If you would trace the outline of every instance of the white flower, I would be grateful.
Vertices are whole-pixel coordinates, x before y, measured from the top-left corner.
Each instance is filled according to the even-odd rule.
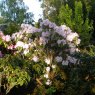
[[[29,44],[24,44],[23,48],[28,49],[29,48]]]
[[[2,38],[4,41],[9,42],[11,39],[10,35],[9,35],[4,36],[3,34]]]
[[[25,24],[21,24],[21,28],[24,28],[25,26]]]
[[[19,31],[16,35],[18,39],[19,37],[20,39],[21,34]]]
[[[44,74],[45,79],[46,78],[49,78],[49,75],[48,74]]]
[[[29,54],[29,50],[27,49],[25,49],[23,53],[25,56],[28,52]]]
[[[10,35],[6,35],[5,38],[6,36],[6,42],[9,42],[11,39]]]
[[[61,56],[57,56],[56,58],[55,56],[55,60],[58,62],[62,62],[62,57]]]
[[[68,28],[66,25],[62,25],[61,24],[60,29],[65,32],[66,30],[67,32]]]
[[[23,39],[27,41],[28,39],[28,37],[24,37]]]
[[[20,35],[19,37],[20,39],[23,38],[23,35]]]
[[[77,48],[76,47],[76,52],[80,52],[81,51]]]
[[[52,82],[50,82],[52,81],[48,79],[46,82],[46,85],[51,85]]]
[[[56,69],[56,65],[52,65],[53,70],[55,67]]]
[[[31,59],[35,62],[38,62],[39,60],[40,59],[36,56],[35,56]]]
[[[18,41],[15,46],[15,48],[19,47],[23,47],[24,45],[25,44],[21,41]]]
[[[16,37],[17,33],[13,33],[11,37],[11,39],[17,40],[16,39]]]
[[[33,43],[28,43],[29,47],[33,48],[34,47]]]
[[[70,54],[71,54],[75,53],[76,49],[77,48],[70,48]]]
[[[79,39],[76,40],[76,45],[80,44],[81,40]]]
[[[62,63],[62,65],[68,65],[69,62],[67,60],[63,60]]]
[[[75,37],[79,37],[77,33],[75,32],[76,33],[71,33],[68,35],[67,36],[66,40],[67,38],[67,42],[68,41],[72,42],[73,41]]]
[[[50,58],[46,58],[45,61],[48,65],[49,64],[52,62],[50,62]]]
[[[67,60],[72,63],[76,63],[77,61],[77,59],[73,57],[69,56],[68,55]]]
[[[49,72],[50,71],[50,67],[46,67],[46,71]]]
[[[46,38],[42,37],[40,37],[39,42],[40,45],[46,45],[47,41]]]

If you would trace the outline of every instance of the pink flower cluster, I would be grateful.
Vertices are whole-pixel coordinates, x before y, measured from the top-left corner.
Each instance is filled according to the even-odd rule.
[[[11,39],[10,35],[5,35],[7,36],[2,36],[2,39],[7,42],[11,41]]]
[[[1,30],[0,32],[0,36],[2,40],[7,42],[11,41],[11,39],[10,35],[6,35],[6,37]]]

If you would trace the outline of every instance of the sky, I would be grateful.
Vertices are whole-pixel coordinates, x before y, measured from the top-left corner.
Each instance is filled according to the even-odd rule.
[[[42,8],[39,6],[41,6],[41,2],[38,2],[38,0],[22,0],[25,2],[25,6],[26,4],[29,8],[28,12],[32,12],[34,15],[34,20],[37,22],[40,17],[41,19],[42,15]]]

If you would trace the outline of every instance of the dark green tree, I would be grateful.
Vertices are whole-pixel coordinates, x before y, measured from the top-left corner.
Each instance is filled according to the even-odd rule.
[[[66,24],[68,26],[74,31],[78,32],[82,41],[81,42],[82,45],[88,45],[90,41],[93,27],[92,24],[93,23],[89,21],[89,18],[87,14],[88,14],[88,10],[87,13],[85,15],[85,20],[84,18],[83,9],[83,5],[80,0],[79,2],[76,1],[74,6],[75,6],[74,12],[73,9],[71,9],[68,5],[67,3],[66,5],[61,7],[60,10],[59,16],[59,20],[61,24]]]
[[[33,16],[34,16],[31,12],[27,12],[29,13],[26,13],[24,21],[24,23],[33,25],[34,19],[33,21]]]

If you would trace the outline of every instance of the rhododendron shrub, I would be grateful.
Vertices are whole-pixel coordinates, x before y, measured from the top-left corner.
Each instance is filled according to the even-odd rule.
[[[11,35],[4,35],[3,32],[0,32],[0,45],[7,51],[3,51],[2,48],[0,52],[0,57],[2,57],[6,55],[6,53],[13,55],[20,55],[23,61],[25,59],[30,61],[31,62],[27,64],[30,64],[33,69],[35,79],[39,85],[39,86],[43,86],[42,85],[53,87],[52,86],[56,87],[57,84],[53,81],[57,81],[57,77],[61,77],[61,79],[65,80],[66,78],[64,72],[59,73],[62,75],[58,75],[58,74],[61,69],[60,67],[68,66],[68,65],[77,63],[78,59],[74,57],[74,53],[75,55],[78,51],[79,52],[78,46],[80,43],[79,35],[75,32],[71,32],[73,31],[68,27],[65,25],[58,26],[54,23],[51,22],[47,19],[40,23],[40,28],[37,28],[27,24],[22,24],[21,26],[21,30],[19,30],[19,32],[14,33],[10,36]],[[59,86],[63,86],[64,83],[59,83]],[[56,88],[49,88],[54,90]],[[28,69],[30,68],[28,67],[27,67]]]
[[[73,54],[78,51],[79,51],[77,47],[80,43],[80,40],[78,34],[75,32],[74,34],[70,28],[64,25],[60,26],[58,26],[54,23],[53,23],[48,20],[43,20],[45,21],[41,22],[41,27],[38,29],[30,25],[24,24],[21,25],[21,30],[19,32],[12,34],[11,40],[15,42],[15,49],[18,51],[15,53],[21,53],[21,54],[26,56],[31,55],[29,59],[31,59],[31,61],[34,56],[38,57],[36,55],[41,56],[41,58],[38,59],[42,59],[42,57],[41,52],[40,54],[36,54],[37,52],[40,53],[38,52],[44,51],[44,53],[49,51],[54,52],[54,56],[53,54],[54,59],[52,60],[56,59],[56,61],[60,59],[61,56],[62,57],[61,59],[62,59],[61,61],[63,61],[68,59],[70,62],[70,57],[72,56],[69,56]],[[66,58],[64,60],[62,58],[63,58],[64,52],[66,52],[65,54]],[[46,54],[47,56],[49,55],[47,54]],[[72,62],[70,63],[75,63],[73,62]],[[35,53],[30,53],[33,52]],[[43,57],[45,57],[44,55]]]

